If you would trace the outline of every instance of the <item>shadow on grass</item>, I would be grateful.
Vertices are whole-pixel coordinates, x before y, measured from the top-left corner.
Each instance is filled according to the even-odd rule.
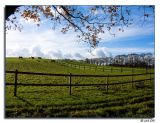
[[[22,97],[18,96],[16,96],[18,100],[20,100],[24,102],[28,105],[30,106],[34,106],[34,105]]]

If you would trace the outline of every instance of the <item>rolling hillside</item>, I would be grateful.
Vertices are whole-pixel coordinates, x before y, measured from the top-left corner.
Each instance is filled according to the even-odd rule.
[[[6,117],[18,117],[22,118],[29,117],[37,118],[58,117],[63,117],[67,118],[74,117],[83,118],[81,117],[89,118],[87,117],[98,118],[102,117],[105,118],[150,118],[154,117],[154,81],[147,81],[143,88],[136,88],[136,85],[132,88],[131,84],[118,85],[110,86],[107,94],[106,90],[106,86],[96,86],[92,87],[88,86],[78,87],[72,87],[72,95],[69,95],[69,87],[41,86],[18,86],[17,91],[17,96],[13,96],[14,86],[6,86],[5,91],[6,100],[5,103]],[[71,67],[66,65],[62,63],[55,62],[48,59],[31,59],[25,58],[21,59],[15,58],[6,58],[6,70],[11,71],[15,71],[16,68],[19,71],[33,72],[54,73],[61,73],[70,74],[68,73],[77,74],[96,74],[100,75],[117,74],[127,74],[131,72],[123,72],[117,71],[111,73],[110,71],[106,72],[100,70],[80,69],[77,67]],[[68,84],[69,78],[64,76],[65,77],[57,76],[25,75],[18,75],[18,83],[32,83],[39,84],[37,83],[60,84]],[[72,77],[73,84],[99,83],[106,83],[106,77]],[[128,77],[114,77],[109,79],[110,82],[119,82],[128,81],[132,78]],[[6,73],[6,83],[14,83],[14,73]],[[141,76],[140,77],[136,77],[133,79],[142,79],[147,76]],[[130,67],[126,69],[131,69]],[[73,63],[76,64],[76,62]],[[84,65],[84,63],[81,64]],[[136,68],[135,71],[136,74]]]

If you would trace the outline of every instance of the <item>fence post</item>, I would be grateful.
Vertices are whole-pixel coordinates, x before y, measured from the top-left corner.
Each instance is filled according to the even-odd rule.
[[[146,67],[146,80],[148,76],[148,74],[147,65]],[[147,83],[147,80],[143,81],[146,83]]]
[[[133,87],[133,70],[132,72],[132,89]]]
[[[132,65],[132,75],[134,73],[134,69]]]
[[[121,66],[121,72],[123,72],[123,68]]]
[[[106,90],[108,94],[108,88],[109,84],[108,86],[109,82],[109,74],[108,74],[106,82]]]
[[[18,95],[17,94],[17,80],[18,70],[16,68],[15,75],[15,83],[14,92],[14,96]]]
[[[148,69],[146,65],[146,75],[148,73]]]
[[[151,82],[151,71],[150,73],[150,84]]]
[[[69,78],[69,93],[71,96],[71,73],[68,75],[70,75]]]

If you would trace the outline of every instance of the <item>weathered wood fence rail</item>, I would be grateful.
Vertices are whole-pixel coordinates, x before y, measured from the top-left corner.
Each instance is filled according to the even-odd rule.
[[[60,74],[46,73],[42,73],[26,72],[21,72],[17,70],[15,71],[6,71],[6,73],[14,73],[15,75],[14,83],[7,83],[4,85],[14,85],[14,96],[18,95],[17,94],[17,86],[68,86],[69,88],[69,93],[71,96],[71,90],[72,86],[106,86],[107,88],[107,93],[108,91],[108,86],[112,85],[127,84],[131,83],[133,88],[133,83],[144,81],[151,80],[155,79],[151,77],[152,74],[155,74],[153,73],[149,73],[135,74],[119,75],[86,75],[74,74],[68,73],[70,74]],[[53,76],[62,76],[69,77],[69,83],[67,84],[38,84],[18,83],[18,74],[27,74],[36,75]],[[72,84],[72,77],[105,77],[107,78],[107,82],[104,84],[99,83],[95,84]],[[110,83],[109,82],[109,78],[114,77],[123,77],[125,76],[130,76],[132,77],[131,81],[126,82]],[[150,75],[150,77],[149,79],[133,80],[134,75],[135,76],[139,76],[141,75]]]

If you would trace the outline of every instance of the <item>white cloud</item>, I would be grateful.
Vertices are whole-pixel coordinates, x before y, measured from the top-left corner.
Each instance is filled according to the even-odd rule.
[[[7,54],[7,56],[17,56],[15,57],[21,56],[26,57],[31,55],[31,54],[28,49],[23,48],[21,49],[14,50],[12,49],[8,49],[6,50]]]
[[[123,54],[138,53],[154,53],[154,48],[133,48],[135,47],[131,48],[125,48],[127,47],[118,48],[111,48],[101,47],[96,49],[95,49],[90,53],[88,53],[88,57],[91,58],[95,58],[108,57],[112,57],[119,54]]]
[[[101,49],[96,49],[91,53],[96,57],[105,57],[105,54],[103,50]]]
[[[87,57],[92,58],[97,58],[110,57],[112,56],[108,48],[104,47],[98,47],[100,48],[93,49],[90,54],[89,52],[87,55]]]
[[[26,56],[37,56],[53,58],[74,58],[78,59],[83,58],[89,48],[85,45],[85,43],[80,42],[80,43],[76,41],[77,39],[75,33],[62,34],[59,30],[46,30],[39,32],[34,31],[36,30],[31,30],[30,32],[22,31],[23,32],[13,31],[9,31],[9,32],[6,36],[6,55],[9,56],[21,56],[19,55]],[[21,49],[27,49],[27,51],[23,50]],[[22,53],[23,51],[24,53],[24,54]]]
[[[32,51],[32,55],[37,57],[41,56],[39,57],[44,57],[45,55],[41,50],[39,46],[37,46],[33,48]]]
[[[40,28],[42,27],[37,28],[33,28],[31,25],[31,29],[25,29],[21,32],[16,31],[12,31],[10,30],[6,36],[6,55],[9,56],[23,56],[27,57],[32,56],[39,56],[49,58],[65,58],[82,59],[88,57],[100,57],[111,56],[111,53],[115,54],[117,53],[121,54],[122,53],[138,52],[136,51],[143,52],[149,52],[154,50],[152,49],[146,49],[126,48],[113,48],[99,47],[95,49],[93,49],[91,53],[88,52],[89,48],[84,42],[77,42],[76,33],[71,31],[66,34],[62,34],[60,31],[60,28],[55,30],[47,29],[48,30]],[[124,33],[120,32],[116,32],[116,36],[115,38],[109,34],[107,33],[101,35],[103,40],[102,41],[102,42],[111,41],[118,41],[118,39],[124,38],[135,37],[141,35],[146,35],[150,34],[154,32],[153,30],[154,30],[152,26],[148,26],[147,30],[144,30],[144,28],[131,26],[133,27],[131,27],[126,29]],[[30,24],[25,24],[28,25]]]
[[[68,59],[72,59],[74,57],[70,54],[65,54],[64,53],[63,58]]]
[[[76,59],[83,59],[84,57],[79,53],[75,53],[74,56]]]
[[[57,51],[52,51],[48,52],[48,53],[51,59],[52,58],[56,58],[60,59],[63,58],[62,52],[59,50],[55,50]]]

